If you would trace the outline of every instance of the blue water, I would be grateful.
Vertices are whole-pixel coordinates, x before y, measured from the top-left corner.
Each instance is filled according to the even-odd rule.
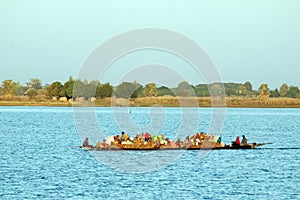
[[[134,169],[130,172],[117,167],[123,164],[121,158],[131,152],[105,152],[99,152],[100,163],[91,153],[73,147],[81,144],[74,121],[73,108],[37,107],[0,107],[0,199],[134,199],[259,199],[300,199],[300,109],[227,109],[222,137],[225,143],[230,143],[238,135],[246,134],[249,142],[271,142],[274,143],[255,150],[234,150],[212,151],[199,154],[199,151],[172,151],[171,155],[179,155],[177,159],[165,165],[167,167],[150,169],[146,172],[142,173]],[[180,121],[178,117],[185,109],[175,108],[164,109],[165,118],[156,118],[155,112],[151,115],[148,108],[132,108],[130,118],[140,132],[144,127],[154,131],[163,132],[170,137],[175,137],[171,133],[180,130]],[[113,121],[111,108],[95,108],[96,115],[103,132],[113,134],[121,130]],[[199,125],[196,129],[207,131],[211,118],[211,109],[200,109]],[[135,165],[137,169],[148,166],[152,163],[160,164],[149,159],[149,163],[140,163]],[[106,156],[106,161],[112,158],[113,166],[100,161]],[[117,111],[120,115],[127,113],[128,109],[121,109]],[[164,166],[163,156],[155,154]],[[135,152],[145,157],[152,153],[145,153]],[[156,130],[154,125],[158,125],[160,129]],[[120,158],[120,163],[114,162]],[[194,117],[190,114],[191,122]]]

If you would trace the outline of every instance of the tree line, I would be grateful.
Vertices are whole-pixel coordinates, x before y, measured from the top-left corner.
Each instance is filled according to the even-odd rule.
[[[101,98],[109,97],[126,98],[148,97],[167,96],[197,97],[222,96],[242,96],[268,98],[281,97],[298,98],[300,95],[300,89],[296,86],[290,86],[283,83],[279,89],[271,90],[269,89],[268,84],[263,84],[256,90],[253,89],[252,84],[248,81],[244,83],[217,83],[192,85],[185,81],[179,83],[177,87],[171,88],[164,86],[158,86],[154,83],[149,83],[143,86],[137,82],[124,82],[116,86],[113,86],[109,83],[101,83],[98,81],[93,81],[89,82],[85,80],[74,79],[71,77],[64,83],[57,81],[47,84],[43,86],[41,79],[35,78],[30,79],[25,85],[22,85],[18,82],[11,80],[3,80],[0,89],[0,94],[7,97],[18,96],[27,96],[31,98],[38,95],[43,95],[50,98],[57,97],[57,98],[64,97],[68,99],[74,99],[80,97],[87,99],[92,97]]]

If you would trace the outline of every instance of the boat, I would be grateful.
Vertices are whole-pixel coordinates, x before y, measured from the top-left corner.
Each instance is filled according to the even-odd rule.
[[[206,145],[204,146],[200,146],[180,147],[143,147],[125,146],[121,147],[113,146],[103,148],[99,148],[94,146],[79,146],[79,148],[89,151],[120,151],[124,150],[129,151],[146,151],[165,150],[229,150],[248,149],[254,149],[257,147],[264,146],[262,145],[273,144],[271,143],[247,143],[249,144],[234,145],[234,144],[222,146],[215,145],[215,146]]]
[[[82,146],[78,146],[84,150],[93,151],[97,150],[100,151],[118,151],[122,150],[133,151],[143,151],[166,150],[219,150],[242,149],[254,149],[260,146],[272,143],[248,143],[244,135],[242,143],[239,142],[239,137],[229,145],[227,145],[223,142],[221,142],[221,136],[216,136],[202,132],[189,136],[187,136],[185,140],[177,139],[177,141],[171,140],[167,138],[162,134],[158,136],[156,133],[153,137],[147,132],[144,134],[137,134],[135,138],[130,138],[127,133],[122,132],[122,135],[110,136],[102,142],[97,142],[95,146],[88,144],[88,138],[85,139]]]
[[[202,150],[209,149],[213,150],[234,149],[255,149],[257,147],[262,146],[268,144],[273,144],[271,143],[247,143],[249,144],[244,144],[236,145],[232,144],[230,145],[226,145],[223,147],[204,148],[195,147],[187,148],[187,150]]]

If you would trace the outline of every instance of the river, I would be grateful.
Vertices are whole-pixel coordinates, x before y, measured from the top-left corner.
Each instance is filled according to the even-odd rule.
[[[77,132],[85,128],[82,124],[90,124],[86,121],[79,126],[76,122],[73,108],[67,107],[0,107],[0,199],[134,199],[300,199],[300,109],[250,109],[228,108],[224,110],[224,125],[221,133],[224,143],[230,143],[238,135],[246,135],[249,142],[270,142],[273,143],[256,149],[246,150],[198,151],[172,151],[165,154],[160,152],[153,154],[146,152],[100,152],[93,154],[74,147],[81,145],[82,133]],[[194,130],[193,127],[187,127],[182,121],[183,117],[192,124],[195,119],[195,113],[199,113],[198,125],[195,129],[208,132],[210,128],[212,108],[117,108],[95,108],[94,112],[103,133],[108,134],[120,133],[124,128],[128,131],[135,128],[140,131],[161,132],[171,138],[176,137],[176,133],[184,130],[183,136],[189,130]],[[147,163],[135,160],[140,157],[149,158]],[[123,158],[132,154],[125,163]],[[127,120],[132,121],[130,125]]]

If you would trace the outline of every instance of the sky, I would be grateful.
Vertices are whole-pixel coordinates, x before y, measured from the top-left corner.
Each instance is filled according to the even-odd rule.
[[[224,82],[251,82],[254,88],[258,88],[261,83],[267,83],[272,88],[279,88],[282,83],[300,86],[300,61],[299,57],[300,49],[300,1],[294,0],[223,0],[188,0],[184,1],[160,0],[143,1],[139,0],[122,1],[110,0],[96,1],[90,0],[86,1],[64,0],[45,1],[33,0],[22,1],[16,0],[1,0],[0,5],[0,80],[11,79],[25,83],[31,78],[40,78],[43,84],[59,81],[64,82],[68,79],[70,75],[76,78],[83,64],[90,54],[100,45],[112,37],[125,32],[142,28],[159,28],[171,30],[187,36],[201,46],[215,65],[221,77]],[[124,80],[137,81],[143,83],[151,80],[174,86],[180,81],[185,80],[193,84],[201,83],[205,81],[190,70],[188,64],[178,60],[178,58],[159,52],[146,51],[134,55],[125,55],[124,59],[112,64],[107,73],[99,81],[117,83]],[[127,74],[124,67],[141,66]],[[144,68],[151,64],[156,63],[152,68]],[[164,70],[171,69],[171,74]],[[155,60],[151,61],[152,56]]]

